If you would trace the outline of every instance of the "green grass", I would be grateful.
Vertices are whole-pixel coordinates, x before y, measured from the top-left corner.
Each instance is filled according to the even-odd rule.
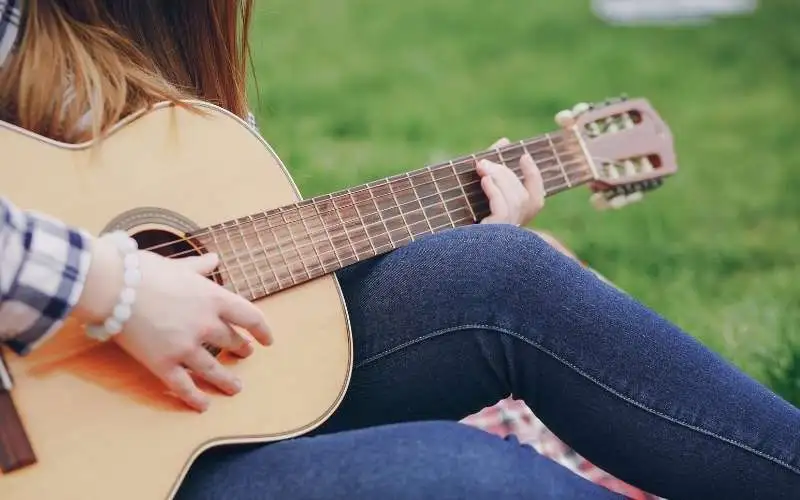
[[[719,21],[709,26],[674,28],[614,28],[594,18],[587,0],[501,0],[407,0],[400,2],[353,0],[266,0],[257,3],[253,49],[260,94],[256,105],[262,131],[287,164],[305,196],[323,193],[486,147],[499,137],[524,138],[554,129],[553,114],[578,102],[596,100],[622,93],[649,98],[674,131],[681,169],[678,175],[643,201],[621,211],[597,213],[589,207],[587,191],[580,189],[554,197],[534,225],[553,231],[603,274],[699,338],[704,343],[800,406],[800,143],[800,5],[794,0],[764,0],[756,16]]]

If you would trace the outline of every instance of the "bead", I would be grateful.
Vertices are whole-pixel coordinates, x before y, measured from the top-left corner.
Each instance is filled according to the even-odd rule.
[[[121,303],[114,307],[113,315],[118,320],[123,323],[125,322],[131,317],[132,311],[131,306],[127,304]]]
[[[104,323],[104,327],[108,334],[112,335],[116,334],[120,332],[122,328],[122,322],[113,317],[109,317]]]
[[[125,272],[124,278],[126,286],[131,287],[138,285],[141,279],[141,274],[139,270],[135,268],[127,269]]]
[[[138,257],[135,253],[131,253],[127,255],[126,255],[124,259],[124,267],[127,269],[138,268]]]
[[[125,288],[120,295],[120,301],[122,304],[131,305],[134,303],[136,296],[136,290],[133,288]]]

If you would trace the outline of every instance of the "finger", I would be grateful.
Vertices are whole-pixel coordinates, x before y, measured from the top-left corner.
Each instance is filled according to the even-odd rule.
[[[241,389],[241,383],[239,379],[227,369],[212,355],[205,349],[198,346],[187,358],[183,360],[184,365],[195,374],[226,393],[232,395],[238,393]]]
[[[190,406],[198,411],[203,412],[207,409],[210,402],[208,396],[201,391],[196,385],[184,367],[180,366],[176,366],[161,375],[157,374],[167,387],[171,391],[180,399]]]
[[[515,173],[505,166],[489,162],[483,162],[486,163],[483,167],[491,177],[502,193],[508,207],[510,217],[509,221],[513,223],[519,223],[522,216],[522,212],[527,202],[529,196],[522,183]]]
[[[217,267],[219,263],[219,256],[215,253],[209,253],[199,256],[194,256],[182,258],[179,261],[194,271],[202,275],[207,275],[213,272]]]
[[[529,197],[526,209],[526,218],[532,218],[543,208],[545,201],[545,194],[542,175],[531,156],[527,153],[520,158],[520,165],[524,180],[523,183]]]
[[[488,175],[481,179],[481,186],[489,201],[490,215],[484,218],[480,223],[503,223],[508,220],[509,212],[507,204],[502,193],[499,188],[494,182],[492,177]]]
[[[489,147],[490,150],[500,148],[509,145],[510,143],[509,139],[508,139],[504,137],[500,139],[494,143]]]
[[[220,317],[227,322],[241,327],[246,330],[257,340],[262,344],[266,346],[272,344],[273,338],[270,329],[262,312],[254,305],[242,297],[220,288],[222,300],[222,307],[220,311]]]
[[[252,354],[254,350],[250,339],[238,333],[228,324],[221,321],[219,327],[211,330],[205,335],[204,340],[212,344],[217,347],[224,349],[242,358],[246,358]]]

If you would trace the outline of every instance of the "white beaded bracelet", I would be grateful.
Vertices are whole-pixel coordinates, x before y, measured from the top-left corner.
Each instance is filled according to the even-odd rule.
[[[85,331],[88,337],[100,341],[105,341],[121,331],[126,321],[130,318],[132,311],[132,306],[136,298],[136,292],[135,288],[141,280],[141,274],[139,269],[138,250],[138,243],[124,231],[114,231],[100,237],[111,240],[117,247],[123,257],[124,273],[124,284],[117,303],[114,308],[112,314],[103,323],[85,326]]]

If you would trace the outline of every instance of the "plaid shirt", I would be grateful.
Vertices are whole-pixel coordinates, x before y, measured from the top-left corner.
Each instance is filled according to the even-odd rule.
[[[14,47],[18,35],[22,10],[22,0],[0,0],[0,67],[4,62]]]
[[[73,228],[45,215],[20,210],[4,198],[0,198],[0,339],[19,354],[26,354],[60,326],[63,320],[71,311],[80,296],[90,263],[90,237],[81,230]]]

